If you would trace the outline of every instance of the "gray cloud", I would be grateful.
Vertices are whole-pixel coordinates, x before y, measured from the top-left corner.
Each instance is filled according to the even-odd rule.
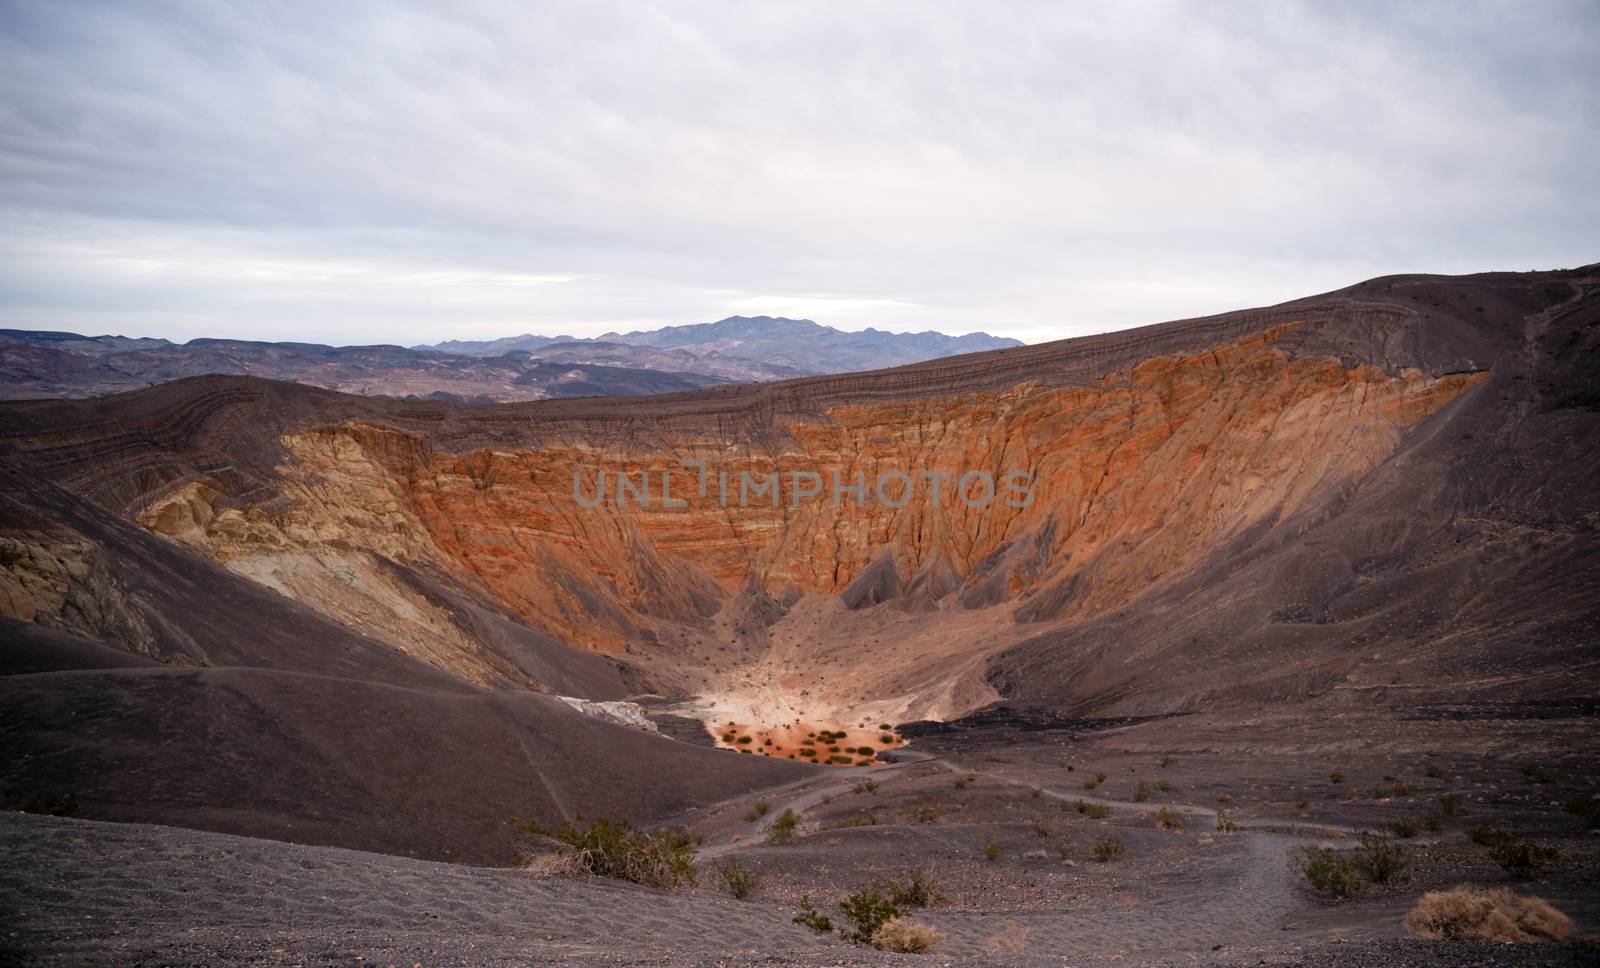
[[[227,4],[44,4],[0,2],[0,325],[151,334],[405,342],[537,331],[582,333],[757,312],[805,315],[845,327],[982,329],[1038,340],[1283,299],[1389,272],[1551,267],[1600,259],[1600,207],[1591,172],[1600,142],[1600,10],[1593,3],[1300,5],[913,3]]]

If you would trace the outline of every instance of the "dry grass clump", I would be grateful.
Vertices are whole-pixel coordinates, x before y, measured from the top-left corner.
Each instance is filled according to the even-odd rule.
[[[563,850],[529,854],[522,858],[521,869],[534,878],[545,878],[574,875],[582,872],[582,867],[576,854],[569,850]]]
[[[587,824],[580,817],[555,826],[546,826],[535,821],[513,818],[523,836],[553,840],[564,846],[579,870],[586,873],[666,889],[697,882],[694,861],[697,850],[689,837],[681,832],[668,830],[647,831],[636,828],[627,820],[600,818]]]
[[[766,843],[774,845],[784,845],[792,843],[798,836],[800,825],[800,817],[791,808],[786,808],[780,815],[766,825],[763,829],[766,839]]]
[[[903,917],[894,917],[882,924],[873,934],[870,942],[871,946],[880,950],[902,953],[926,953],[939,946],[944,940],[944,936],[934,928]]]
[[[1519,896],[1504,888],[1488,889],[1459,885],[1446,891],[1427,892],[1405,919],[1406,927],[1418,938],[1512,943],[1563,942],[1571,937],[1572,921],[1541,898]]]
[[[1020,955],[1024,953],[1030,929],[1008,918],[1002,925],[1001,929],[987,939],[982,950],[985,955],[993,956],[1002,955]]]

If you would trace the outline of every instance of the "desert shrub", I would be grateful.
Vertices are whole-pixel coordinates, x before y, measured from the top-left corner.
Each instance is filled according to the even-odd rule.
[[[841,820],[835,825],[835,829],[874,826],[879,823],[879,819],[875,811],[868,809],[863,809]]]
[[[1148,784],[1141,779],[1138,783],[1132,796],[1133,802],[1145,802],[1149,800],[1150,796],[1150,790]]]
[[[781,845],[791,843],[795,840],[798,834],[800,823],[800,816],[791,809],[787,807],[781,814],[768,823],[763,830],[768,844]]]
[[[865,780],[853,787],[853,792],[858,795],[875,795],[878,789],[878,785],[875,781],[869,780]]]
[[[835,929],[831,918],[817,911],[812,904],[808,895],[803,895],[801,899],[802,910],[792,918],[792,922],[809,928],[819,933],[830,933]]]
[[[861,889],[847,896],[840,904],[841,912],[853,927],[848,930],[840,929],[845,938],[860,944],[869,944],[875,933],[887,922],[901,913],[892,900],[881,892],[875,884]]]
[[[988,956],[1008,955],[1022,955],[1026,949],[1028,936],[1030,929],[1009,918],[1003,922],[1000,930],[986,939],[982,952]]]
[[[1357,895],[1365,885],[1359,864],[1352,858],[1343,856],[1331,848],[1307,846],[1299,849],[1293,857],[1294,866],[1316,890],[1336,899],[1345,899]]]
[[[1399,838],[1406,839],[1412,838],[1418,833],[1417,825],[1411,821],[1402,819],[1389,824],[1389,828],[1393,835]]]
[[[1174,792],[1176,789],[1174,785],[1169,781],[1164,779],[1157,782],[1157,789],[1167,793]]]
[[[764,801],[760,801],[753,805],[751,811],[743,818],[747,822],[754,823],[769,813],[771,809],[771,804]]]
[[[1395,782],[1392,787],[1392,795],[1395,797],[1403,797],[1411,795],[1415,791],[1412,785],[1402,782]]]
[[[1062,835],[1055,838],[1053,844],[1055,849],[1062,860],[1070,860],[1074,852],[1074,843],[1070,836]]]
[[[1160,759],[1160,766],[1164,768],[1177,764],[1178,758],[1170,754],[1164,754]]]
[[[1102,839],[1096,843],[1092,851],[1092,857],[1096,862],[1107,863],[1119,859],[1126,852],[1120,837],[1114,835]]]
[[[1442,793],[1436,799],[1438,813],[1447,818],[1459,817],[1464,811],[1463,801],[1459,794],[1451,793]]]
[[[1155,818],[1155,824],[1159,829],[1174,830],[1183,830],[1184,822],[1179,812],[1163,805],[1157,812]]]
[[[865,757],[871,757],[875,755],[875,749],[870,746],[858,746],[855,751],[858,756]]]
[[[1564,942],[1572,935],[1572,921],[1540,898],[1518,896],[1506,889],[1482,889],[1460,884],[1450,890],[1426,893],[1404,919],[1406,927],[1418,938],[1475,941],[1499,943]]]
[[[1097,771],[1094,776],[1095,783],[1104,783],[1107,778],[1107,774],[1102,771]]]
[[[721,735],[721,740],[725,743],[733,743],[737,737],[735,733],[727,732]]]
[[[1485,823],[1479,823],[1468,829],[1467,834],[1470,841],[1478,846],[1492,846],[1509,843],[1514,839],[1511,834],[1503,829],[1495,827]]]
[[[968,774],[953,781],[953,787],[957,790],[961,790],[967,788],[975,782],[976,778],[975,774]]]
[[[1038,814],[1030,818],[1030,829],[1035,837],[1045,838],[1051,836],[1054,826],[1050,816],[1043,814]]]
[[[1227,817],[1224,812],[1219,810],[1216,815],[1216,819],[1215,826],[1218,833],[1230,834],[1238,831],[1238,824]]]
[[[889,746],[895,744],[895,739],[893,735],[887,733],[880,735],[880,743],[885,746]]]
[[[881,925],[873,934],[870,942],[872,947],[882,950],[901,953],[925,953],[931,951],[944,941],[944,936],[933,928],[902,917],[892,917]]]
[[[1062,801],[1061,807],[1063,811],[1070,809],[1090,819],[1102,819],[1110,815],[1111,811],[1109,807],[1092,803],[1078,798],[1069,805],[1066,801]]]
[[[753,895],[759,887],[760,881],[759,873],[741,864],[736,858],[728,857],[714,865],[714,869],[733,897],[741,900],[746,899]]]
[[[1423,772],[1425,777],[1433,779],[1437,779],[1442,777],[1442,773],[1440,769],[1436,764],[1429,762],[1424,764]]]
[[[1519,768],[1522,775],[1527,781],[1538,784],[1545,784],[1550,782],[1549,777],[1545,771],[1539,766],[1524,766]]]
[[[753,743],[753,738],[749,736],[739,736],[736,741],[738,745],[747,745]]]
[[[944,812],[937,802],[929,801],[922,801],[907,806],[903,811],[904,816],[909,822],[928,824],[937,823],[941,818]]]
[[[695,848],[686,835],[676,831],[645,831],[634,827],[629,821],[600,818],[586,825],[580,817],[553,827],[526,820],[513,821],[525,835],[550,838],[570,848],[578,869],[591,874],[666,889],[695,883]]]
[[[942,896],[942,890],[934,870],[930,867],[909,869],[900,879],[891,880],[885,883],[891,902],[901,909],[917,908],[926,908],[938,903]]]
[[[1360,837],[1361,850],[1358,862],[1365,876],[1375,884],[1386,884],[1398,880],[1408,861],[1406,849],[1377,834],[1363,833]]]
[[[1545,870],[1559,855],[1557,849],[1520,841],[1510,841],[1490,846],[1489,851],[1490,857],[1509,875],[1518,879],[1530,879]]]
[[[547,878],[579,874],[583,872],[575,853],[569,850],[532,853],[521,858],[520,867],[524,872],[535,878]]]
[[[1082,788],[1087,791],[1091,791],[1097,788],[1097,787],[1101,781],[1100,781],[1092,777],[1083,781]]]
[[[1335,784],[1339,784],[1343,783],[1345,776],[1343,772],[1335,770],[1329,773],[1328,776],[1330,783]]]
[[[892,729],[891,725],[887,723],[881,723],[878,728],[882,731],[886,732]]]
[[[817,754],[817,750],[813,747],[806,746],[798,749],[797,751],[800,756],[806,758],[814,758]]]
[[[997,842],[989,841],[984,846],[983,853],[985,860],[991,862],[996,862],[1002,857],[1002,848]]]

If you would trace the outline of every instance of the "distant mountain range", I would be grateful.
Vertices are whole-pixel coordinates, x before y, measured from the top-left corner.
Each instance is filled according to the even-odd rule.
[[[733,383],[768,381],[806,375],[883,368],[963,353],[1020,345],[1017,341],[978,334],[953,337],[934,332],[895,334],[873,329],[848,333],[810,321],[768,317],[731,317],[715,323],[678,326],[585,339],[526,335],[490,341],[452,341],[410,348],[388,345],[334,347],[322,344],[197,338],[181,345],[164,339],[82,335],[47,331],[0,330],[0,399],[96,396],[204,374],[253,375],[365,395],[475,402],[510,402],[558,397],[653,394]]]
[[[474,356],[494,356],[517,349],[543,355],[560,346],[562,352],[574,352],[578,346],[626,346],[681,352],[674,359],[686,363],[692,360],[737,361],[741,364],[790,369],[771,376],[847,372],[885,368],[949,356],[1019,346],[1021,341],[980,333],[952,336],[934,331],[895,333],[870,328],[856,332],[843,331],[811,321],[767,316],[732,316],[713,323],[669,326],[653,330],[605,334],[591,341],[567,336],[548,337],[529,334],[489,341],[450,341],[414,348]],[[653,359],[640,354],[637,360]]]

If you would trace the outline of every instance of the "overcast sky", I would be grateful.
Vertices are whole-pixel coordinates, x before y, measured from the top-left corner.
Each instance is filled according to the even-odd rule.
[[[1600,261],[1600,3],[1154,4],[951,2],[477,3],[0,1],[0,326],[140,335],[408,343],[531,332],[585,334],[754,314],[802,316],[845,328],[983,330],[1034,341],[1278,301],[1392,272],[1548,268]]]

